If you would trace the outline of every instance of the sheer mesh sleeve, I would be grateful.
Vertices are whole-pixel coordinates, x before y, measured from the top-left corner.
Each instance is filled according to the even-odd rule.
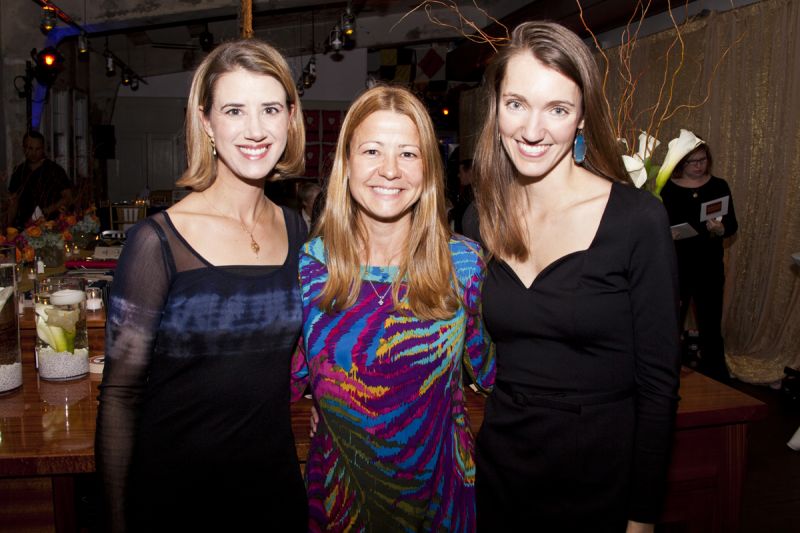
[[[105,506],[110,529],[115,532],[125,530],[126,485],[129,477],[129,469],[137,423],[138,408],[144,391],[155,338],[168,292],[173,266],[163,235],[151,220],[147,220],[130,231],[114,277],[107,316],[105,347],[106,351],[104,373],[100,390],[95,451],[98,471],[104,486]]]

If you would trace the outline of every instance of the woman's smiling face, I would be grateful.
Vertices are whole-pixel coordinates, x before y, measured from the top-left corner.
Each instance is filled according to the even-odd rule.
[[[282,155],[287,143],[289,120],[294,109],[287,105],[286,91],[275,78],[239,69],[221,75],[214,85],[214,99],[210,110],[200,110],[205,131],[214,141],[218,159],[218,176],[229,175],[244,179],[255,180],[263,178],[271,173]]]
[[[351,196],[359,207],[360,216],[380,222],[410,221],[411,213],[422,192],[423,180],[423,165],[418,128],[408,116],[391,111],[376,111],[368,116],[355,130],[350,144],[348,162],[348,185]]]
[[[583,127],[581,90],[573,81],[557,71],[544,65],[530,53],[520,53],[509,60],[501,87],[498,105],[498,130],[505,150],[520,175],[531,178],[539,178],[545,176],[555,168],[573,164],[570,155],[577,129]]]

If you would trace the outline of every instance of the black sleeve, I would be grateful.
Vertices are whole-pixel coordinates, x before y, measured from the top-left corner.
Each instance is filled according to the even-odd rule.
[[[113,280],[107,316],[104,371],[100,390],[95,448],[97,469],[103,484],[107,522],[113,532],[124,531],[127,520],[125,515],[126,491],[140,405],[144,391],[156,336],[169,289],[172,265],[156,224],[146,219],[130,231]]]
[[[678,397],[680,362],[678,317],[679,305],[677,273],[674,247],[670,234],[668,220],[664,208],[654,197],[643,194],[629,230],[629,277],[635,353],[636,424],[632,473],[630,519],[651,524],[658,519],[664,499]]]

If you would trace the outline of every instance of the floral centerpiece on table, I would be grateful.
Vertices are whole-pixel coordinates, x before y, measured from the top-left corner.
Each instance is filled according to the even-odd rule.
[[[0,232],[0,244],[11,244],[17,247],[17,262],[28,262],[33,261],[35,256],[40,256],[47,266],[56,266],[64,261],[64,243],[72,242],[84,246],[98,233],[100,228],[99,221],[95,214],[95,208],[91,207],[84,212],[75,214],[63,213],[55,220],[46,220],[41,218],[28,224],[22,231],[16,228],[10,227],[6,228],[5,233]],[[85,242],[78,242],[79,239],[85,239]]]
[[[659,145],[659,141],[645,132],[640,133],[638,150],[635,154],[622,156],[627,171],[636,187],[641,188],[647,185],[647,189],[652,191],[654,195],[660,198],[660,193],[666,183],[669,179],[677,164],[687,155],[705,142],[686,129],[681,129],[679,137],[669,141],[667,153],[661,165],[655,165],[652,161],[652,154]],[[623,138],[622,143],[626,144]]]

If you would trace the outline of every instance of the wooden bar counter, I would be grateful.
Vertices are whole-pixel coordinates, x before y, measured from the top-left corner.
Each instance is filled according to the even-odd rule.
[[[26,348],[23,360],[24,383],[21,390],[0,397],[0,531],[76,531],[73,476],[93,472],[95,468],[93,450],[99,376],[94,374],[79,380],[64,382],[50,382],[39,379],[33,363],[32,350]],[[737,530],[742,484],[745,468],[747,423],[765,416],[767,408],[762,402],[685,368],[682,374],[677,430],[669,479],[669,494],[663,519],[667,530],[714,532]],[[306,459],[309,444],[308,429],[310,400],[304,399],[292,406],[292,424],[301,461]],[[469,391],[466,396],[472,429],[476,433],[482,423],[484,398]],[[102,316],[94,316],[95,330],[90,337],[102,334]],[[38,510],[33,514],[24,510],[31,507],[31,501],[39,501]]]

